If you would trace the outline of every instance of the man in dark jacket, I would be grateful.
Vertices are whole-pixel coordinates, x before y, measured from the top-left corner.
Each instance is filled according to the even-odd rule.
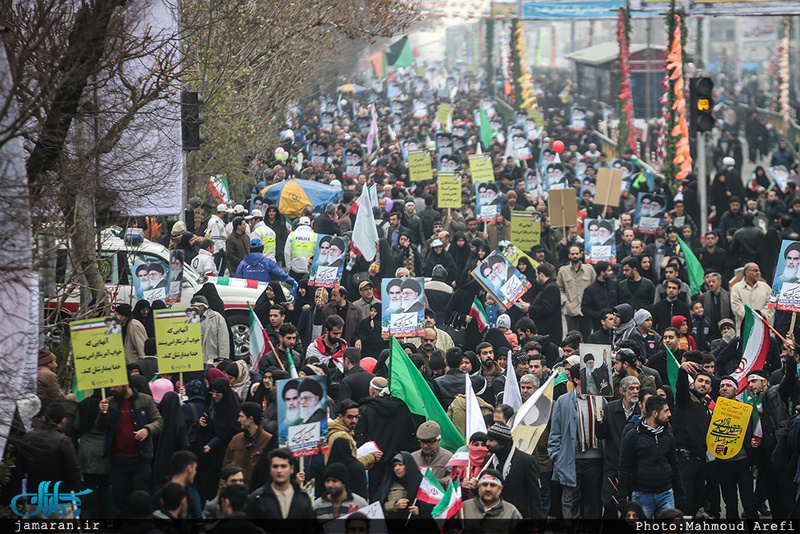
[[[624,260],[622,264],[622,272],[625,277],[619,284],[619,302],[630,304],[634,310],[652,305],[655,299],[655,287],[649,279],[642,277],[639,271],[640,266],[639,260],[633,257],[629,257]]]
[[[274,347],[276,351],[270,351],[264,355],[259,367],[260,372],[263,374],[266,369],[272,367],[284,370],[288,372],[290,370],[289,357],[291,357],[295,368],[299,370],[302,363],[302,358],[300,353],[293,350],[297,342],[297,329],[292,323],[282,323],[278,329],[279,339],[279,343]]]
[[[360,311],[354,304],[348,301],[347,296],[347,290],[342,286],[334,288],[331,292],[331,300],[324,305],[321,310],[323,323],[329,317],[333,315],[338,315],[344,321],[343,338],[348,343],[352,339],[356,329],[361,319]]]
[[[581,313],[592,320],[592,327],[594,331],[600,330],[602,327],[601,323],[604,318],[601,312],[607,309],[612,309],[619,303],[618,298],[619,290],[618,283],[611,279],[613,275],[613,271],[610,264],[604,261],[600,261],[594,267],[596,274],[596,279],[584,291],[581,304]]]
[[[744,265],[745,263],[754,262],[759,263],[759,259],[757,252],[761,243],[764,239],[764,234],[761,229],[754,226],[754,214],[747,212],[742,215],[743,226],[735,231],[730,250],[731,256],[735,265]],[[775,260],[768,259],[769,263]]]
[[[536,324],[539,331],[546,332],[552,340],[562,341],[562,325],[560,292],[555,277],[555,270],[553,266],[547,263],[541,263],[537,269],[537,281],[540,287],[540,291],[533,303],[529,305],[527,311],[529,316]]]
[[[596,437],[604,440],[603,455],[603,483],[601,493],[601,500],[604,509],[603,518],[617,519],[617,509],[616,504],[613,500],[619,465],[619,457],[624,428],[632,416],[639,413],[638,404],[640,383],[638,378],[633,376],[626,376],[618,383],[622,398],[608,403],[603,411],[603,419],[597,423]]]
[[[251,493],[248,499],[246,509],[249,517],[253,519],[292,520],[313,520],[315,516],[310,498],[301,488],[293,476],[295,469],[295,460],[289,448],[280,448],[271,450],[268,457],[270,476],[270,482]],[[280,501],[289,500],[289,506],[285,507]]]
[[[389,227],[387,231],[387,236],[386,238],[390,246],[394,247],[398,242],[400,235],[407,233],[410,237],[411,233],[411,230],[401,224],[401,212],[392,212],[389,217]]]
[[[324,212],[319,215],[315,220],[313,224],[313,229],[317,234],[334,235],[340,235],[340,229],[337,223],[333,219],[336,209],[335,205],[332,203],[328,203],[325,207]]]
[[[680,473],[675,441],[668,423],[671,414],[665,398],[652,396],[647,399],[645,407],[646,416],[641,419],[634,429],[626,434],[622,441],[619,463],[619,484],[616,498],[619,503],[626,503],[629,498],[639,503],[648,519],[657,518],[662,511],[669,508],[685,509],[685,493]]]
[[[243,217],[235,217],[232,222],[233,230],[226,240],[225,248],[227,261],[231,275],[235,275],[239,265],[250,251],[249,237],[246,233],[247,223]],[[219,273],[221,277],[223,273]]]
[[[360,408],[360,416],[355,431],[356,446],[360,446],[369,441],[374,441],[382,453],[382,457],[370,470],[370,480],[381,480],[385,476],[391,476],[392,459],[398,452],[415,450],[419,445],[415,435],[417,426],[412,415],[407,406],[401,399],[388,396],[388,381],[382,377],[375,377],[370,384],[370,396],[362,400]],[[368,501],[374,502],[378,497],[379,484],[370,484]]]
[[[81,469],[76,452],[71,440],[62,431],[67,422],[66,410],[61,403],[52,403],[47,408],[40,427],[26,434],[19,442],[19,452],[22,468],[27,475],[27,490],[29,494],[36,494],[40,483],[45,481],[60,482],[59,492],[66,493],[77,490],[81,483]],[[15,504],[16,510],[24,514],[28,512],[19,500]],[[89,489],[79,494],[88,493]]]
[[[341,404],[343,400],[348,399],[359,401],[369,395],[369,383],[376,376],[360,367],[361,351],[355,348],[348,348],[343,351],[343,359],[344,375],[339,390],[338,403]]]
[[[682,282],[678,278],[667,280],[667,291],[666,298],[653,306],[654,331],[658,332],[662,331],[672,324],[672,318],[676,316],[681,316],[687,318],[691,316],[691,312],[688,305],[679,299]]]
[[[588,343],[607,345],[611,345],[613,341],[614,323],[614,313],[612,309],[608,308],[601,311],[600,316],[600,328],[595,330],[588,339]]]
[[[434,381],[433,388],[434,393],[444,409],[446,411],[457,395],[461,394],[465,394],[465,384],[464,373],[460,368],[463,358],[461,348],[455,347],[448,350],[445,355],[445,359],[447,366],[447,370],[445,374]]]
[[[675,391],[675,384],[669,383],[668,366],[668,357],[665,350],[662,349],[646,362],[647,366],[657,371],[662,379],[662,383],[666,383]],[[668,327],[664,332],[662,340],[664,345],[668,347],[679,363],[685,351],[678,349],[678,345],[680,333],[675,327]]]
[[[99,430],[106,432],[103,454],[104,459],[110,457],[112,491],[116,507],[121,513],[125,510],[128,496],[132,492],[138,490],[151,491],[151,466],[150,461],[153,456],[153,437],[163,429],[163,419],[152,397],[136,390],[126,384],[111,387],[112,396],[108,399],[100,400],[96,425]]]

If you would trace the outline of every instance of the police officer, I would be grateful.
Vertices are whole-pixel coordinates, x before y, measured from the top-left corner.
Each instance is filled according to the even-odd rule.
[[[276,261],[276,245],[277,241],[275,232],[263,222],[263,214],[259,209],[254,209],[249,217],[245,217],[251,222],[251,230],[250,234],[251,240],[257,238],[261,240],[263,247],[263,254],[274,261]]]
[[[316,234],[312,229],[309,217],[304,216],[299,218],[297,229],[292,232],[286,241],[284,252],[284,256],[290,276],[296,280],[300,280],[303,276],[309,272],[309,260],[313,257],[316,244]]]

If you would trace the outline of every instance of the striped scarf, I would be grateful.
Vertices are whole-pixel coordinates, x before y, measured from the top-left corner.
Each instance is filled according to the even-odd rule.
[[[578,451],[585,452],[591,449],[598,448],[599,445],[597,440],[595,431],[596,427],[596,415],[599,410],[595,405],[596,397],[592,396],[587,396],[583,398],[580,395],[576,396],[577,404],[577,423]]]

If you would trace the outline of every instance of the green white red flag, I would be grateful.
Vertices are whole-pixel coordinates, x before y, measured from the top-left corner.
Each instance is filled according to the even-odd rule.
[[[473,317],[477,322],[478,327],[480,332],[483,332],[488,326],[488,321],[486,313],[484,308],[479,300],[475,296],[469,313],[469,316]]]
[[[445,492],[433,474],[430,468],[427,468],[420,484],[416,498],[418,500],[430,504],[437,505],[442,500],[445,495]]]
[[[751,370],[763,369],[765,363],[770,344],[770,331],[764,319],[752,309],[749,305],[745,304],[745,314],[742,329],[742,359],[732,375],[739,384],[738,390],[740,394],[748,385],[747,377]]]

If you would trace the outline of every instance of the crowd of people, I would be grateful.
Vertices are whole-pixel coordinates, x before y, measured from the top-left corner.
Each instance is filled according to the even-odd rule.
[[[718,217],[701,229],[695,177],[689,176],[677,196],[660,177],[644,180],[645,167],[634,154],[617,155],[633,172],[618,207],[596,205],[573,163],[581,159],[594,172],[610,165],[611,155],[602,153],[591,113],[585,130],[571,129],[558,78],[537,80],[543,112],[538,136],[528,138],[529,159],[517,162],[498,136],[482,150],[492,158],[499,208],[495,219],[479,222],[468,156],[477,151],[481,133],[474,116],[484,90],[479,79],[459,72],[451,128],[462,127],[466,140],[461,159],[462,209],[438,209],[435,159],[432,180],[411,183],[400,140],[433,138],[439,128],[432,100],[425,117],[415,117],[410,100],[404,102],[400,130],[392,122],[392,104],[385,96],[374,99],[379,129],[377,147],[360,173],[345,174],[342,153],[365,142],[347,103],[340,102],[331,131],[320,129],[321,101],[299,109],[291,132],[282,139],[289,158],[269,169],[264,161],[255,164],[252,197],[233,207],[190,198],[184,222],[165,223],[164,246],[185,251],[185,261],[201,274],[246,278],[270,283],[254,307],[269,337],[270,351],[258,362],[233,357],[224,320],[224,305],[210,282],[191,301],[199,311],[206,371],[184,375],[158,375],[151,302],[118,305],[130,381],[78,401],[59,388],[55,355],[43,348],[39,357],[38,385],[42,408],[31,433],[15,426],[10,439],[20,460],[10,486],[26,475],[28,492],[42,480],[62,481],[62,491],[92,489],[82,500],[81,518],[128,518],[124,532],[187,531],[182,519],[206,519],[212,532],[257,532],[260,520],[304,520],[316,525],[350,514],[346,528],[366,532],[372,519],[357,511],[378,502],[392,530],[404,531],[431,518],[433,506],[416,498],[427,466],[443,488],[460,483],[464,521],[484,533],[543,527],[549,517],[570,530],[600,531],[603,519],[796,517],[800,420],[795,414],[800,395],[792,316],[768,306],[780,240],[800,238],[800,196],[794,186],[783,190],[766,181],[746,189],[740,175],[741,161],[721,158],[709,197]],[[453,452],[441,447],[441,425],[412,413],[388,384],[389,340],[381,336],[382,280],[424,276],[425,320],[422,334],[400,344],[462,435],[466,427],[466,374],[478,399],[488,431],[464,436],[470,459],[467,466],[453,464]],[[278,381],[290,379],[292,366],[300,376],[326,378],[330,452],[300,459],[278,444]],[[308,284],[315,233],[353,238],[354,204],[368,183],[377,185],[378,205],[373,211],[379,239],[375,260],[368,262],[351,248],[339,284],[330,290]],[[530,287],[507,309],[471,274],[482,260],[509,245],[511,212],[528,210],[541,217],[541,241],[514,263]],[[578,225],[561,229],[549,225],[547,194],[533,193],[526,175],[563,140],[564,184],[576,188]],[[534,451],[522,451],[512,437],[514,409],[504,398],[512,376],[524,403],[556,373],[566,378],[555,385],[550,420]],[[705,439],[718,398],[738,400],[754,407],[741,452],[729,460],[710,456]],[[292,176],[342,188],[341,202],[288,219],[262,190]],[[746,304],[775,326],[764,367],[751,370],[742,384],[732,376],[742,356]],[[610,261],[589,262],[585,255],[584,219],[615,220],[609,239],[617,248]],[[655,193],[668,197],[662,225],[655,233],[641,231],[634,223],[636,196]],[[611,381],[596,379],[594,355],[580,353],[583,342],[610,347]],[[321,164],[298,163],[297,155],[312,141],[327,143],[329,157]],[[292,408],[322,393],[311,388],[285,386],[280,401]],[[702,287],[692,290],[681,236],[705,270]],[[416,96],[414,79],[401,87],[410,97],[422,98],[433,82],[425,77]],[[484,330],[469,310],[477,299],[489,323]],[[377,450],[360,456],[357,449],[371,441]],[[669,371],[671,353],[680,364],[676,375]],[[583,394],[589,381],[598,395]],[[371,90],[359,98],[365,110]]]

